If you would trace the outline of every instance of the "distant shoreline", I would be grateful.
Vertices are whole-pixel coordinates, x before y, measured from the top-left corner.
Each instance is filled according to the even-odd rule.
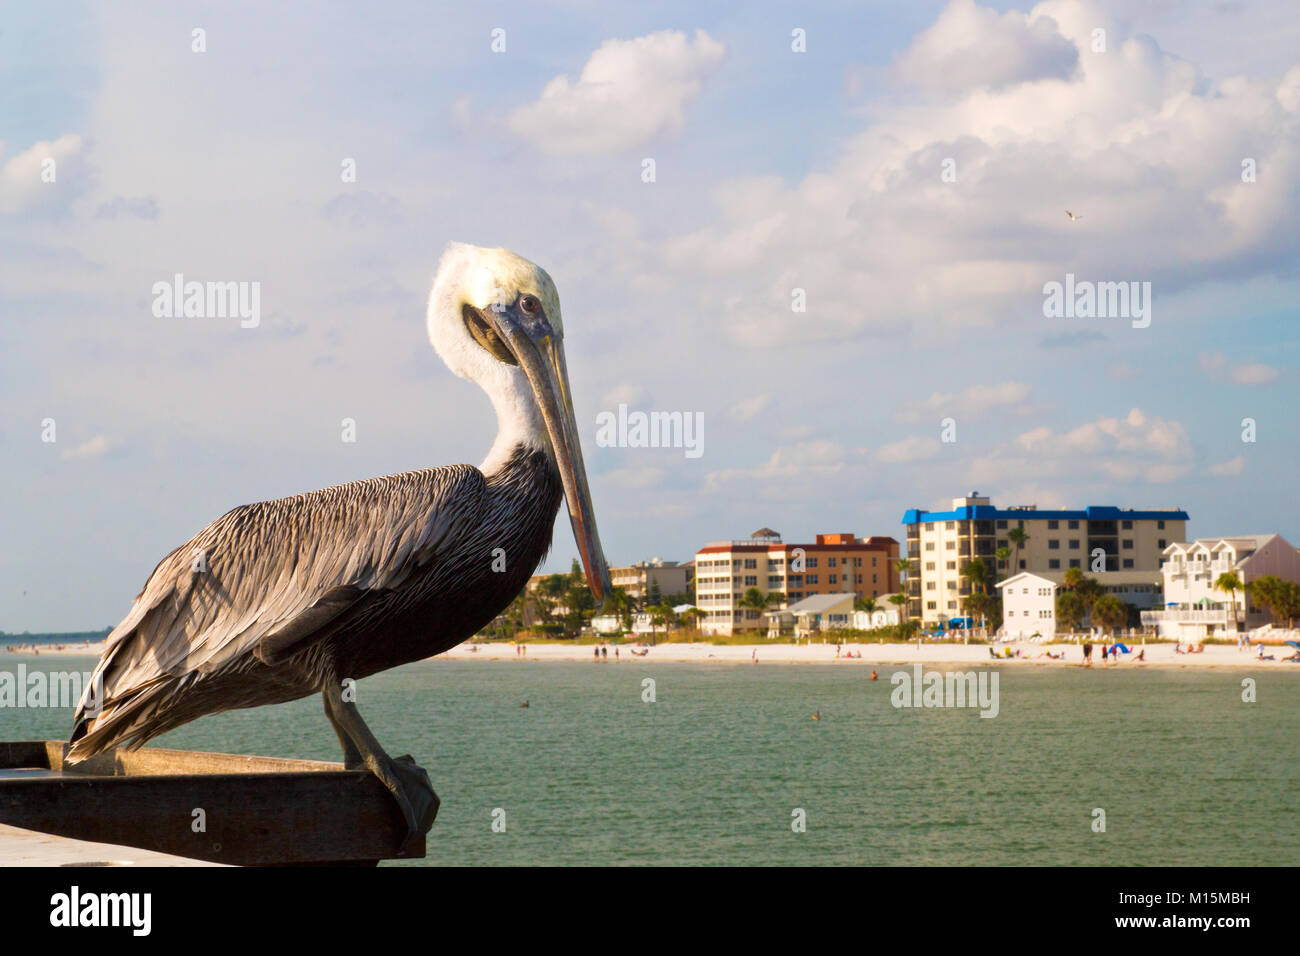
[[[867,665],[939,664],[1083,666],[1081,648],[1076,644],[1039,645],[1027,642],[998,644],[994,649],[999,653],[1009,647],[1013,655],[1019,650],[1022,656],[991,658],[988,644],[842,643],[838,658],[835,643],[792,644],[783,642],[743,645],[662,642],[649,648],[645,656],[632,655],[633,644],[606,645],[607,655],[600,663],[677,663]],[[1094,646],[1092,669],[1172,668],[1278,668],[1300,674],[1300,665],[1282,660],[1294,651],[1289,646],[1265,645],[1265,652],[1275,660],[1258,660],[1258,644],[1244,652],[1231,645],[1204,645],[1201,653],[1176,655],[1173,644],[1132,644],[1132,653],[1120,656],[1117,664],[1102,664],[1101,645]],[[430,660],[474,660],[532,662],[595,662],[595,644],[476,642],[468,641]],[[0,657],[34,654],[44,657],[100,656],[104,642],[50,646],[17,646],[13,652],[0,645]],[[1047,658],[1048,651],[1065,654],[1065,660]],[[1145,662],[1135,659],[1145,649]],[[519,646],[526,648],[526,654],[516,652]]]

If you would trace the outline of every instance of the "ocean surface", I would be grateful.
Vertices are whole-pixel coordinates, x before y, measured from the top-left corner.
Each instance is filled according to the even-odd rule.
[[[895,709],[890,701],[892,665],[879,666],[880,681],[869,682],[867,666],[428,661],[366,679],[358,687],[358,707],[391,755],[410,753],[427,769],[443,804],[422,865],[645,864],[866,865],[1293,865],[1300,862],[1300,673],[1009,666],[999,669],[999,715],[988,720],[975,709]],[[286,705],[212,715],[154,741],[175,748],[339,760],[339,746],[315,696]],[[71,709],[0,709],[0,740],[65,738],[70,728]],[[0,655],[0,670],[33,667],[90,671],[93,659]],[[1242,679],[1257,679],[1257,703],[1242,702]],[[1105,833],[1094,832],[1095,808],[1105,810]],[[643,701],[645,677],[654,679],[654,703]],[[806,832],[791,830],[797,809],[806,816]],[[491,828],[504,812],[505,833]]]

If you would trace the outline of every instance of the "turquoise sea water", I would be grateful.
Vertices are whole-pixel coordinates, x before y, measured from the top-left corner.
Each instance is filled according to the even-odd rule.
[[[973,709],[896,709],[890,705],[892,664],[876,666],[881,679],[873,684],[863,666],[427,661],[373,677],[359,684],[358,707],[391,754],[411,753],[428,771],[442,802],[424,864],[1292,865],[1300,862],[1300,673],[1008,666],[999,669],[1000,714],[985,720]],[[337,742],[316,697],[291,704],[215,715],[179,729],[154,743],[177,748],[338,760]],[[0,739],[66,738],[71,710],[0,710]],[[0,666],[90,670],[94,660],[3,655]],[[1241,680],[1256,677],[1258,702],[1242,703]],[[792,811],[806,811],[807,832],[791,832]],[[642,679],[654,678],[657,701],[644,703]],[[1094,807],[1106,812],[1106,833],[1093,832]],[[506,833],[492,832],[493,810],[505,813]]]

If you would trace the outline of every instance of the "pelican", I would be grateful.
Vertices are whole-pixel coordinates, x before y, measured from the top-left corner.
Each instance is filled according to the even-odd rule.
[[[1067,209],[1065,211],[1068,218],[1072,221],[1076,221],[1080,220],[1083,216],[1077,216]]]
[[[512,601],[548,551],[561,498],[565,498],[586,577],[599,605],[612,591],[594,517],[565,364],[560,304],[554,283],[544,270],[510,251],[453,243],[440,261],[427,306],[427,328],[433,347],[452,372],[479,385],[489,396],[499,421],[497,436],[482,466],[452,465],[372,478],[236,508],[207,526],[160,561],[121,623],[112,631],[75,715],[69,757],[75,762],[115,747],[132,748],[208,713],[289,701],[319,692],[349,769],[368,768],[393,793],[408,826],[406,848],[429,830],[440,803],[426,773],[409,756],[390,758],[365,724],[349,691],[354,680],[446,651],[473,635]]]

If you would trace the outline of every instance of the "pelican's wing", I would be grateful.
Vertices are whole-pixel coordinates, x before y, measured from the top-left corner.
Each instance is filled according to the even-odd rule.
[[[482,473],[470,465],[457,465],[353,482],[282,499],[240,506],[215,521],[159,562],[125,618],[111,634],[74,719],[81,725],[91,695],[100,694],[103,719],[111,719],[113,704],[156,682],[213,672],[251,654],[269,663],[327,632],[331,621],[355,602],[377,592],[401,588],[414,572],[438,560],[440,552],[476,521],[486,483]]]

